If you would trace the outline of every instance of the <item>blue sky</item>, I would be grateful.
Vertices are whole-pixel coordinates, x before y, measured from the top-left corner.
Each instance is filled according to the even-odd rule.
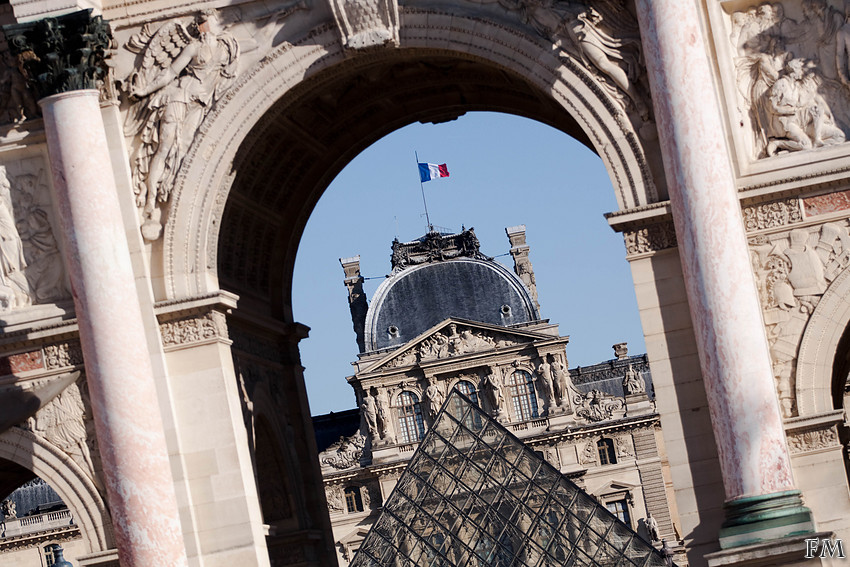
[[[352,374],[357,352],[339,258],[360,255],[366,293],[369,300],[390,269],[390,246],[394,237],[406,242],[422,236],[427,230],[414,151],[422,162],[447,163],[450,177],[424,183],[430,219],[438,230],[456,231],[474,226],[483,253],[513,268],[505,227],[525,223],[543,316],[560,325],[560,333],[571,337],[566,350],[571,367],[613,359],[613,343],[628,341],[630,354],[644,353],[644,344],[622,236],[610,229],[602,214],[617,209],[613,189],[601,158],[569,136],[541,123],[510,115],[476,112],[445,124],[413,124],[392,133],[362,152],[341,172],[325,192],[308,222],[296,259],[293,294],[295,320],[311,327],[310,336],[300,343],[311,412],[315,415],[356,407],[353,392],[344,378]]]

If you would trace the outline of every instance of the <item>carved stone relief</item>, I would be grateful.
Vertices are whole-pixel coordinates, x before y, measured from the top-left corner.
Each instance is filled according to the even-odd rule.
[[[745,227],[748,232],[779,227],[801,222],[803,218],[797,197],[748,206],[742,209]]]
[[[20,426],[43,438],[69,456],[82,470],[86,472],[99,488],[103,488],[98,474],[102,467],[100,462],[93,420],[90,407],[87,385],[83,378],[70,385],[26,422]]]
[[[826,429],[798,431],[789,433],[787,438],[789,449],[794,454],[832,447],[840,446],[839,437],[834,425]]]
[[[63,368],[77,366],[83,364],[83,358],[81,344],[77,341],[48,345],[44,347],[45,368],[50,369]]]
[[[596,442],[592,440],[586,443],[580,451],[579,456],[579,464],[596,464],[597,454]]]
[[[304,0],[290,4],[279,11],[262,16],[263,24],[250,22],[256,28],[253,38],[237,41],[233,23],[242,20],[238,8],[226,11],[205,10],[190,20],[173,20],[160,25],[146,24],[124,44],[125,49],[138,55],[136,69],[123,83],[123,90],[131,105],[124,124],[124,135],[134,138],[135,144],[132,159],[134,192],[139,209],[142,234],[148,240],[159,239],[162,228],[162,206],[168,202],[175,177],[199,128],[211,110],[233,84],[238,72],[240,58],[244,53],[256,50],[260,44],[269,41],[274,24],[298,10],[308,8]]]
[[[666,249],[676,247],[677,243],[674,225],[671,221],[653,224],[633,230],[625,231],[623,235],[628,256],[660,251]]]
[[[616,437],[617,459],[631,458],[635,457],[634,452],[633,441],[631,435],[623,435]]]
[[[198,342],[215,338],[228,338],[228,330],[225,314],[217,311],[212,311],[202,314],[160,323],[160,333],[164,347],[177,346]]]
[[[643,63],[639,30],[636,18],[617,0],[605,0],[594,2],[592,6],[584,2],[555,3],[532,0],[499,0],[500,4],[509,10],[521,12],[524,22],[530,25],[542,36],[557,45],[562,57],[570,57],[581,61],[587,69],[591,71],[606,91],[622,105],[623,110],[635,114],[638,122],[644,124],[640,131],[645,138],[653,136],[654,126],[651,122],[651,113],[645,68]]]
[[[343,46],[349,49],[361,49],[386,45],[399,46],[399,25],[398,4],[397,0],[329,0],[341,37]]]
[[[342,487],[338,485],[333,485],[329,486],[326,486],[326,497],[329,511],[332,513],[340,513],[344,512],[345,508],[344,496],[343,494]]]
[[[795,399],[796,385],[795,381],[796,361],[800,342],[808,320],[828,286],[850,263],[850,237],[846,221],[829,223],[812,229],[797,229],[775,235],[750,238],[750,254],[764,315],[777,389],[783,416],[790,417],[796,414]]]
[[[348,438],[342,437],[319,455],[319,459],[322,464],[327,465],[339,470],[344,470],[359,465],[365,446],[366,438],[358,432]]]
[[[47,187],[43,182],[44,170],[26,171],[14,176],[9,174],[5,166],[0,166],[0,312],[19,309],[35,304],[52,303],[69,297],[63,264],[51,223],[52,206]]]
[[[806,150],[843,143],[850,129],[850,84],[847,80],[850,25],[842,13],[825,0],[805,0],[801,4],[786,2],[767,2],[732,13],[730,38],[734,51],[738,103],[741,125],[748,125],[751,132],[752,158],[757,159],[783,153]]]
[[[580,394],[575,395],[573,401],[576,409],[574,414],[578,417],[593,422],[601,421],[614,418],[616,412],[622,412],[625,408],[625,401],[621,398],[617,398],[609,394],[594,389],[584,395]]]

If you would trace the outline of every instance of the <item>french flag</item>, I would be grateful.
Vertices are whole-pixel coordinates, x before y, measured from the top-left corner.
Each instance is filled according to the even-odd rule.
[[[446,164],[418,163],[418,166],[421,182],[424,182],[443,177],[449,177],[449,172]]]

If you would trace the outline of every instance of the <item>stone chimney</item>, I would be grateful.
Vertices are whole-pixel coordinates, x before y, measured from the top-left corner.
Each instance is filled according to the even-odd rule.
[[[629,358],[628,351],[627,342],[623,342],[612,345],[617,360],[624,360]]]
[[[536,281],[532,265],[529,258],[529,247],[526,243],[525,225],[517,225],[505,229],[511,245],[510,253],[514,261],[514,270],[517,275],[525,285],[528,290],[539,315],[540,309],[536,287]]]
[[[348,298],[351,315],[357,343],[360,352],[364,352],[365,348],[365,322],[368,306],[366,296],[362,286],[364,279],[360,273],[360,255],[348,258],[340,258],[340,262],[344,271],[345,278],[344,284],[348,292]]]

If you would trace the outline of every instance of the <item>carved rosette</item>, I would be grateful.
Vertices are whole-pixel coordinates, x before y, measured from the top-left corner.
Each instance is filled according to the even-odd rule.
[[[164,348],[182,346],[215,339],[228,339],[228,330],[225,314],[217,311],[209,311],[209,312],[160,323],[160,332]]]
[[[34,86],[39,98],[76,90],[100,88],[107,73],[105,61],[107,50],[112,46],[111,31],[108,24],[99,16],[92,16],[90,9],[60,16],[47,18],[28,23],[9,25],[3,27],[11,53],[15,56],[28,82]]]

